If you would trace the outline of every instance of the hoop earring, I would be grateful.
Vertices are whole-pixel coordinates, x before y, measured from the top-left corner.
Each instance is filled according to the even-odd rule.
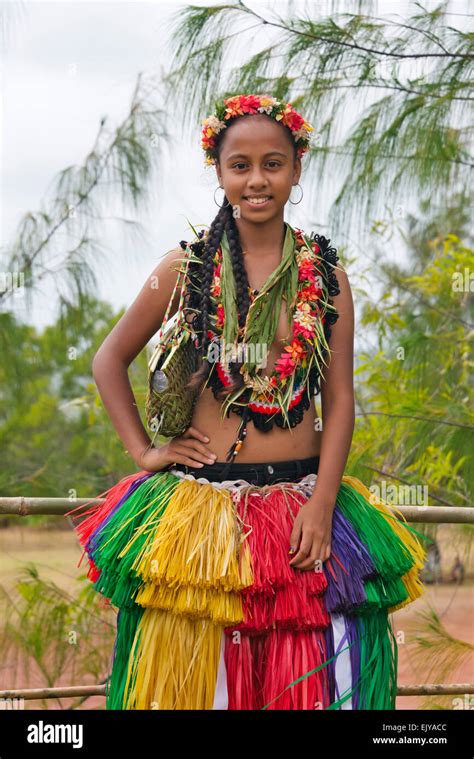
[[[291,197],[289,200],[290,203],[294,205],[299,204],[301,201],[303,197],[304,193],[303,194],[303,189],[299,182],[295,185],[293,186],[300,186],[301,192],[301,196],[299,200],[297,201],[296,202],[291,200]]]
[[[226,205],[221,205],[216,201],[215,194],[218,188],[219,189],[225,189],[219,185],[219,186],[215,188],[214,195],[214,201],[219,208],[224,208],[229,206],[231,205],[228,201]]]

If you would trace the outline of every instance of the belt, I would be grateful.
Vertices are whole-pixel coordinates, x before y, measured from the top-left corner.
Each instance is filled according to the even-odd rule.
[[[270,484],[280,479],[292,481],[312,473],[317,474],[319,463],[319,455],[306,458],[283,461],[237,463],[233,461],[229,467],[229,462],[219,462],[201,467],[194,467],[177,463],[169,467],[183,472],[193,474],[196,478],[200,477],[217,481],[227,479],[245,479],[253,484]]]

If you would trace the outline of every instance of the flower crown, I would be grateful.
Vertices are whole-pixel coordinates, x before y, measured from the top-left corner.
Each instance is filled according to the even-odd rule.
[[[247,114],[264,113],[290,128],[297,146],[297,154],[299,158],[310,149],[310,134],[313,130],[312,126],[295,110],[291,104],[267,95],[239,95],[227,98],[217,104],[215,113],[202,121],[203,127],[202,131],[201,146],[205,153],[205,165],[212,165],[217,163],[211,151],[214,147],[216,135],[228,126],[229,120]]]

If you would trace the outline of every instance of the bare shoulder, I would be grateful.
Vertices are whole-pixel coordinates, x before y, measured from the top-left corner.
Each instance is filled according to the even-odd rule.
[[[168,315],[169,319],[175,314],[178,308],[181,289],[184,277],[181,271],[183,267],[184,250],[179,246],[166,252],[152,270],[132,303],[109,334],[99,349],[100,353],[113,352],[114,356],[128,366],[160,329],[175,285],[177,285],[175,295]]]
[[[345,314],[353,320],[354,308],[351,286],[348,275],[346,271],[339,261],[334,270],[334,273],[337,279],[339,290],[338,294],[333,295],[333,299],[334,305],[340,315]]]
[[[337,313],[336,321],[331,324],[331,332],[329,341],[330,353],[329,367],[324,369],[324,379],[321,384],[322,403],[326,404],[328,400],[333,399],[337,400],[346,395],[350,400],[353,396],[354,374],[354,332],[355,328],[354,307],[351,288],[348,275],[343,266],[338,262],[334,269],[339,292],[333,294],[331,298]]]

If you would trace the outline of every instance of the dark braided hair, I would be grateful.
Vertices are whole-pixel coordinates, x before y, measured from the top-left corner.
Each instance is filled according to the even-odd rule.
[[[244,327],[250,305],[249,286],[238,229],[232,207],[225,194],[223,203],[210,227],[206,240],[201,240],[190,247],[201,260],[200,264],[190,264],[189,274],[192,287],[185,295],[185,308],[193,309],[195,314],[192,323],[194,332],[201,336],[198,352],[198,368],[191,376],[186,387],[198,391],[208,378],[212,364],[206,359],[210,342],[208,332],[211,325],[210,318],[211,300],[210,291],[214,266],[213,259],[220,245],[224,229],[228,240],[236,290],[238,326]],[[225,396],[243,386],[244,381],[240,371],[243,362],[229,361],[229,368],[232,380],[232,385],[222,389],[219,400],[224,400]],[[223,139],[230,128],[236,123],[255,114],[246,114],[231,121],[228,126],[217,135],[213,151],[215,159],[219,162]],[[287,134],[292,146],[295,161],[297,157],[297,147],[290,129],[286,125],[280,124]],[[262,117],[275,120],[265,114],[257,114]]]

